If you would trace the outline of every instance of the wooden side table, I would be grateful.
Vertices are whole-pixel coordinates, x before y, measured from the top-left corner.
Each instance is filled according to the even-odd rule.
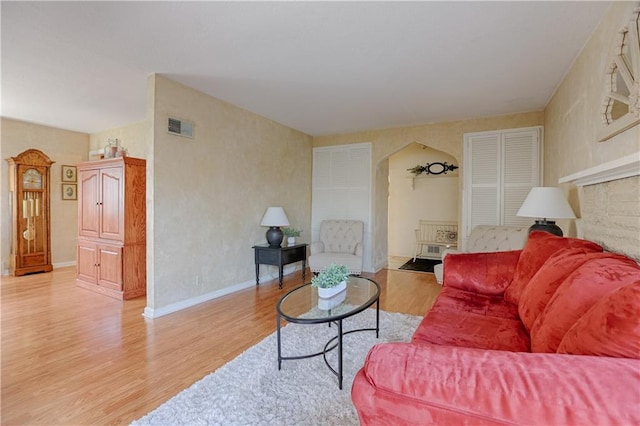
[[[306,274],[307,243],[284,247],[274,247],[267,245],[259,245],[253,246],[255,257],[256,281],[256,285],[259,285],[259,265],[263,264],[279,266],[279,288],[282,289],[283,275],[283,269],[284,265],[300,261],[302,262],[302,276],[304,281]]]

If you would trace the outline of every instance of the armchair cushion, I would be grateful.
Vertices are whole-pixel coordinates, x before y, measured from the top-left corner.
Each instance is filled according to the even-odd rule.
[[[314,242],[312,242],[310,246],[310,253],[311,255],[320,253],[324,252],[324,245],[322,242],[318,241]]]
[[[311,244],[310,255],[308,260],[309,266],[312,272],[321,272],[332,263],[340,264],[347,266],[350,274],[359,274],[362,272],[363,252],[364,222],[355,220],[326,220],[321,222],[319,234],[319,240]]]

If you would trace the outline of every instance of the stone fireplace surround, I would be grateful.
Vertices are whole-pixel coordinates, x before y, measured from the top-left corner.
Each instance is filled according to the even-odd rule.
[[[640,262],[640,152],[609,162],[559,179],[560,184],[572,183],[578,187],[578,194],[580,202],[580,214],[581,218],[576,221],[578,237],[590,240],[602,245],[606,250],[626,255]]]

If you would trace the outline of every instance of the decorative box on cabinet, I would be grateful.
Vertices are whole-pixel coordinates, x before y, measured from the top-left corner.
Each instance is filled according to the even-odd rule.
[[[146,294],[146,160],[122,156],[122,158],[84,162],[78,165],[78,234],[77,257],[77,285],[119,299],[129,299]]]

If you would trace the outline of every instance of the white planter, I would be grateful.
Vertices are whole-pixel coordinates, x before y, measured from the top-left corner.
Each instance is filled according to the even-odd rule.
[[[288,246],[292,246],[295,245],[295,237],[289,237],[288,236],[287,241]]]
[[[318,298],[318,308],[321,310],[329,310],[334,308],[338,306],[345,301],[346,297],[346,291],[343,291],[330,298]]]
[[[327,299],[332,297],[345,290],[346,288],[346,281],[342,281],[341,283],[334,287],[328,288],[318,288],[318,294],[319,298],[322,298]]]

